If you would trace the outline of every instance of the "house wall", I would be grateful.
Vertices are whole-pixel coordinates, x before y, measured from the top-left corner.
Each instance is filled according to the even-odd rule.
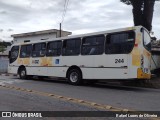
[[[39,40],[45,40],[43,39],[48,40],[54,40],[52,39],[57,37],[57,35],[55,34],[43,34],[41,35],[28,36],[22,37],[15,37],[14,39],[14,43],[20,42],[24,42],[26,40],[34,41]]]
[[[0,73],[7,73],[8,69],[8,65],[9,61],[8,56],[0,56]]]

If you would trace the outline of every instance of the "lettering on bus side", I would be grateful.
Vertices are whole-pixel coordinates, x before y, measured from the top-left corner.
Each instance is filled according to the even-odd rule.
[[[115,63],[117,64],[120,63],[124,63],[124,59],[115,59]]]

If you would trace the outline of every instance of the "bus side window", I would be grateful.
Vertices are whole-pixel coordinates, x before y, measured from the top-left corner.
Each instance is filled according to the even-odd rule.
[[[83,38],[82,49],[82,55],[98,55],[103,54],[104,50],[104,46],[105,36],[104,35],[101,35],[97,36],[93,36],[85,37]]]
[[[64,56],[68,56],[79,55],[80,53],[81,39],[79,38],[74,38],[76,39],[64,40],[63,43],[62,55]]]
[[[50,56],[60,56],[61,55],[61,51],[62,43],[61,41],[55,41],[53,42],[48,42],[47,49],[47,54],[45,55]]]
[[[32,45],[25,45],[21,46],[20,54],[20,58],[25,58],[30,57],[32,50]]]
[[[123,32],[106,35],[108,36],[105,38],[107,38],[105,48],[105,53],[108,54],[126,54],[131,52],[134,46],[135,40],[135,33],[132,31],[126,31],[128,32]]]
[[[46,53],[46,43],[37,43],[33,45],[32,56],[33,57],[44,57]]]
[[[16,61],[17,57],[18,59],[19,50],[19,46],[13,46],[11,49],[10,56],[10,60],[9,58],[10,63],[14,63],[12,62]]]

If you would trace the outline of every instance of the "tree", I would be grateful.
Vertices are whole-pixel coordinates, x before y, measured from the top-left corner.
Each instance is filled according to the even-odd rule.
[[[134,24],[135,26],[140,25],[144,26],[144,27],[150,31],[152,30],[152,23],[154,8],[155,1],[160,1],[158,0],[119,0],[122,2],[128,5],[132,5],[133,7],[133,14]]]

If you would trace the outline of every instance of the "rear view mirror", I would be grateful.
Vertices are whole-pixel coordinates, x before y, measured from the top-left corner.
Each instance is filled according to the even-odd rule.
[[[8,59],[9,58],[11,57],[11,51],[9,51]]]

